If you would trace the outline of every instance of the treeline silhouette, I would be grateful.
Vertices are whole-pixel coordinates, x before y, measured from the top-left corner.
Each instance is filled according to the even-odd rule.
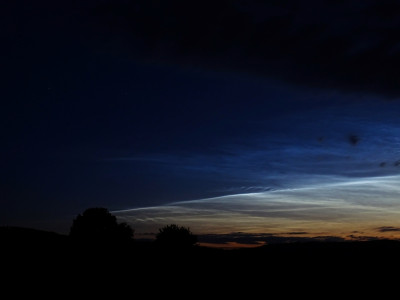
[[[133,246],[134,239],[134,230],[126,222],[118,223],[116,217],[111,214],[106,208],[98,207],[94,207],[86,210],[75,218],[71,227],[69,235],[72,243],[89,246],[115,247],[128,246]],[[197,236],[192,233],[190,229],[176,224],[170,224],[158,229],[160,231],[156,234],[155,241],[156,246],[166,249],[186,249],[195,246],[197,242]]]
[[[134,229],[125,223],[118,223],[116,218],[106,208],[89,208],[74,219],[68,236],[34,229],[14,227],[0,227],[1,250],[3,261],[3,274],[12,278],[20,278],[21,274],[34,282],[40,279],[52,282],[57,278],[70,278],[83,284],[88,281],[107,284],[116,287],[133,281],[144,283],[167,283],[172,284],[176,281],[188,282],[204,274],[201,280],[210,284],[221,283],[221,280],[228,280],[232,283],[266,280],[271,284],[280,284],[284,282],[294,284],[306,281],[322,282],[328,278],[342,281],[369,276],[376,279],[377,274],[385,275],[387,270],[395,269],[399,266],[400,242],[393,240],[334,242],[302,242],[265,245],[255,248],[240,248],[230,250],[200,246],[196,236],[188,228],[174,224],[169,224],[159,229],[154,241],[140,241],[134,239]]]

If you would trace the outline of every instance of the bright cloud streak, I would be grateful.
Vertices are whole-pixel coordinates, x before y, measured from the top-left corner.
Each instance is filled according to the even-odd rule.
[[[264,233],[282,235],[292,232],[304,232],[303,236],[335,236],[346,237],[352,235],[363,235],[374,236],[378,235],[378,227],[400,227],[400,188],[399,184],[400,176],[387,176],[364,179],[337,180],[333,183],[316,184],[303,187],[257,193],[237,194],[205,199],[172,203],[163,206],[133,209],[112,212],[122,221],[128,222],[135,230],[137,236],[157,232],[158,228],[171,223],[175,223],[189,227],[195,234],[228,234],[233,232],[256,233]],[[392,230],[379,233],[380,236],[393,237],[398,236],[398,231]]]

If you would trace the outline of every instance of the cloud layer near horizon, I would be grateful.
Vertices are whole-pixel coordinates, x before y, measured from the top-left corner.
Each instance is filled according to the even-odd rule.
[[[298,233],[297,236],[306,237],[334,236],[342,238],[354,238],[366,236],[374,237],[378,236],[392,237],[397,236],[397,230],[386,230],[400,227],[400,201],[398,197],[400,190],[398,184],[400,176],[386,176],[366,179],[355,179],[333,178],[328,182],[291,189],[245,194],[239,194],[198,200],[178,202],[160,206],[119,211],[113,211],[119,220],[127,222],[134,228],[139,236],[158,232],[158,228],[173,223],[189,227],[195,234],[229,234],[237,232],[248,234],[270,234],[276,236],[287,236],[294,232]]]

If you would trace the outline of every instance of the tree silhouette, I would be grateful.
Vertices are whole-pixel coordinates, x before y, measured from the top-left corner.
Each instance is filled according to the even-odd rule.
[[[189,228],[188,228],[174,224],[170,224],[161,228],[156,236],[156,243],[162,246],[183,248],[184,247],[191,247],[197,243],[197,236],[192,233]]]
[[[70,231],[70,237],[76,240],[90,242],[121,242],[130,241],[133,239],[134,231],[126,222],[118,223],[116,217],[111,214],[106,208],[98,207],[86,209],[83,214],[79,214],[73,221]]]

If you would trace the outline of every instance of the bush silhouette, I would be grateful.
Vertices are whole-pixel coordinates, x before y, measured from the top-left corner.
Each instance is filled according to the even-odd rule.
[[[71,227],[69,236],[75,240],[90,242],[125,242],[133,240],[134,231],[126,222],[118,223],[116,217],[111,214],[106,208],[98,207],[89,208],[75,218]]]
[[[189,247],[194,246],[197,242],[197,236],[192,233],[189,228],[185,228],[185,227],[174,224],[170,224],[161,228],[156,236],[156,242],[158,245],[170,247],[178,247],[180,248],[185,247]]]

